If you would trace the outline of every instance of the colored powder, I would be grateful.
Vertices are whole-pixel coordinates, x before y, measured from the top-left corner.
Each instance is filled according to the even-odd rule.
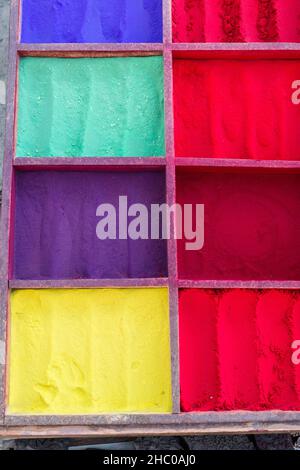
[[[294,371],[295,367],[292,362],[291,357],[293,351],[291,347],[293,341],[292,322],[291,316],[295,299],[291,294],[277,291],[270,291],[261,296],[257,303],[257,327],[259,338],[259,356],[258,367],[262,406],[264,408],[289,409],[296,409],[300,404],[295,383]]]
[[[290,410],[300,410],[300,384],[297,366],[291,362],[294,320],[291,314],[294,308],[299,308],[300,296],[299,292],[274,290],[266,291],[236,289],[225,291],[191,289],[181,291],[179,305],[180,333],[180,359],[181,405],[183,411],[225,410],[269,410],[273,409]],[[210,374],[203,374],[203,370],[209,370]]]
[[[28,157],[82,157],[86,156],[97,157],[148,157],[165,155],[164,132],[164,112],[163,67],[162,56],[146,57],[84,58],[38,58],[26,57],[21,59],[19,73],[19,94],[17,156]]]
[[[168,289],[120,289],[74,290],[26,290],[14,291],[11,296],[11,325],[8,412],[13,413],[36,414],[96,414],[104,412],[153,412],[158,413],[171,411],[171,375],[168,307]]]
[[[15,239],[14,244],[14,278],[21,279],[136,278],[167,277],[167,262],[166,241],[161,239],[119,239],[119,196],[128,196],[128,206],[136,203],[145,205],[149,213],[149,234],[150,232],[150,204],[161,204],[165,202],[165,176],[163,172],[157,171],[102,171],[29,171],[16,173]],[[99,204],[112,204],[116,211],[117,228],[116,239],[99,240],[96,233],[97,224],[103,218],[95,216]],[[128,224],[136,217],[128,217]]]
[[[162,42],[162,0],[40,0],[22,0],[22,42],[41,43],[111,43]]]
[[[291,42],[300,42],[300,5],[298,0],[173,0],[173,42]]]
[[[217,360],[217,304],[214,297],[209,291],[186,290],[180,292],[180,311],[179,320],[180,342],[180,380],[182,392],[181,397],[181,403],[182,409],[188,411],[191,409],[212,410],[217,408],[219,398],[216,393],[219,389],[219,384]]]
[[[182,204],[204,204],[205,219],[204,226],[204,247],[200,250],[186,250],[186,239],[178,240],[178,270],[180,279],[225,280],[300,280],[300,225],[298,220],[300,212],[300,175],[290,173],[247,171],[234,171],[202,172],[194,169],[180,169],[177,173],[177,203]],[[195,224],[195,213],[192,218]]]
[[[218,304],[217,323],[218,348],[219,358],[220,394],[220,404],[223,409],[248,409],[259,401],[259,393],[256,344],[256,317],[255,312],[257,299],[257,295],[255,291],[238,292],[234,291],[229,291],[221,297]]]
[[[299,60],[188,60],[176,59],[174,63],[174,93],[175,151],[177,157],[236,158],[262,160],[300,160],[300,139],[298,130],[300,123],[300,106],[295,106],[292,102],[292,85],[299,72]]]

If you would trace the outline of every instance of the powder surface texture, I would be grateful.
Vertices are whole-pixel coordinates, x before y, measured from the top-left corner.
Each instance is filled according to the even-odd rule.
[[[14,248],[14,277],[20,279],[33,279],[124,278],[163,277],[167,276],[166,240],[138,239],[119,239],[119,196],[127,196],[128,206],[136,203],[145,205],[150,213],[150,204],[161,204],[165,202],[165,177],[162,171],[153,171],[132,172],[124,171],[105,172],[89,171],[55,171],[38,171],[16,172],[16,183],[15,237]],[[100,204],[112,204],[116,211],[116,239],[99,240],[96,233],[97,224],[103,217],[96,217],[96,210]],[[125,217],[125,228],[135,217]]]
[[[173,0],[173,42],[291,42],[300,42],[300,5],[298,0]]]
[[[298,367],[291,360],[293,351],[291,345],[299,331],[299,304],[300,296],[298,292],[273,290],[263,291],[237,289],[225,291],[199,290],[181,290],[179,305],[181,407],[183,411],[226,410],[300,410],[300,385]]]
[[[162,42],[162,0],[22,0],[22,42],[29,43],[98,43]]]
[[[82,157],[86,156],[97,157],[148,157],[165,155],[164,129],[163,66],[161,56],[148,57],[82,58],[49,58],[25,57],[20,60],[19,81],[17,157]]]
[[[264,160],[300,160],[300,141],[298,129],[300,124],[300,107],[292,103],[292,85],[299,72],[299,60],[220,60],[174,59],[174,98],[175,152],[177,157],[229,158]]]
[[[13,291],[11,298],[11,335],[8,409],[10,413],[39,414],[94,414],[104,412],[171,412],[171,378],[168,311],[168,289],[150,289],[49,290],[39,290]]]
[[[186,239],[178,240],[178,263],[179,279],[235,280],[300,280],[300,226],[299,222],[300,204],[300,177],[296,174],[269,172],[260,173],[243,171],[235,172],[202,172],[189,169],[177,171],[177,201],[181,204],[204,204],[204,247],[200,250],[187,251],[185,246]],[[195,222],[195,213],[192,218]]]

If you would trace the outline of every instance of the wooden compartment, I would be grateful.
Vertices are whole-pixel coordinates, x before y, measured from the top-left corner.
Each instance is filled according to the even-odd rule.
[[[0,344],[1,350],[0,373],[0,435],[9,438],[55,437],[59,436],[78,437],[196,434],[271,432],[300,432],[300,416],[297,403],[289,399],[276,411],[271,404],[264,409],[244,409],[233,399],[217,411],[209,405],[206,410],[194,407],[197,411],[191,412],[189,396],[181,410],[180,401],[179,319],[178,310],[182,301],[178,302],[178,295],[182,295],[181,289],[208,289],[216,299],[221,288],[234,290],[251,288],[255,292],[295,290],[293,299],[297,299],[300,286],[297,267],[299,263],[296,237],[294,229],[298,230],[296,219],[299,211],[297,182],[300,165],[298,132],[299,110],[291,101],[292,85],[290,79],[297,80],[300,46],[295,43],[266,42],[256,43],[172,43],[172,0],[163,0],[163,43],[81,43],[69,37],[74,43],[37,43],[20,42],[21,10],[19,0],[13,0],[12,4],[9,73],[7,96],[7,119],[3,182],[3,195],[0,254]],[[117,175],[120,170],[131,177],[128,189],[130,193],[142,187],[134,181],[137,173],[156,174],[164,175],[147,187],[149,198],[158,197],[161,192],[161,181],[165,179],[166,190],[163,198],[171,207],[181,197],[189,196],[189,186],[195,189],[195,200],[198,195],[198,175],[221,178],[221,186],[226,186],[226,193],[235,192],[235,216],[239,211],[239,189],[243,200],[251,208],[253,204],[259,208],[258,217],[265,217],[269,207],[274,220],[267,217],[270,228],[274,227],[283,238],[283,247],[269,231],[261,231],[250,209],[256,236],[262,236],[262,254],[268,254],[268,240],[272,241],[273,245],[284,257],[282,266],[275,266],[276,280],[270,275],[267,263],[264,267],[254,249],[255,263],[250,263],[251,269],[261,265],[261,279],[251,280],[247,277],[250,271],[244,270],[234,279],[228,280],[223,271],[216,277],[217,268],[212,271],[212,278],[201,277],[202,269],[196,262],[194,274],[189,261],[184,266],[182,254],[177,249],[174,222],[170,228],[171,237],[166,243],[166,256],[159,255],[159,263],[165,263],[167,277],[127,277],[127,271],[117,278],[113,265],[109,266],[110,272],[116,277],[112,279],[98,278],[78,278],[60,279],[56,278],[20,279],[13,276],[13,256],[17,224],[16,213],[19,205],[18,194],[18,175],[30,178],[33,173],[55,173],[59,176],[67,172],[71,178],[77,173],[96,176],[105,173]],[[20,296],[27,299],[31,292],[40,299],[48,299],[42,305],[53,306],[52,300],[47,297],[67,295],[68,299],[74,294],[74,310],[78,308],[77,290],[81,293],[87,288],[92,297],[93,290],[110,289],[142,289],[137,297],[142,299],[144,310],[159,320],[156,315],[161,311],[161,305],[155,306],[148,297],[152,287],[168,289],[168,312],[171,366],[171,408],[168,394],[163,397],[163,409],[159,407],[160,396],[154,407],[143,412],[141,406],[137,412],[132,411],[135,406],[115,406],[98,411],[97,407],[87,410],[88,414],[72,414],[75,410],[70,408],[64,416],[57,408],[43,410],[38,414],[24,409],[17,413],[9,409],[9,388],[10,352],[17,347],[13,335],[14,312],[11,308],[11,297]],[[47,59],[58,61],[65,59],[74,71],[76,62],[70,64],[69,59],[103,59],[125,58],[124,78],[118,86],[122,96],[127,75],[131,76],[130,84],[132,108],[139,108],[144,117],[146,103],[159,118],[153,127],[158,130],[164,150],[144,152],[146,144],[157,150],[157,143],[149,129],[149,119],[144,127],[139,113],[132,114],[142,132],[138,132],[137,140],[129,140],[135,147],[138,142],[139,150],[134,155],[128,152],[111,151],[98,153],[84,151],[66,152],[41,152],[45,141],[41,131],[35,138],[36,146],[29,145],[26,152],[19,152],[20,147],[18,137],[20,130],[18,123],[22,82],[21,64],[33,64],[33,58],[41,59],[34,64],[48,64]],[[245,84],[249,84],[250,115],[253,124],[258,103],[251,91],[252,83],[260,82],[256,89],[267,92],[267,101],[260,95],[265,116],[260,118],[258,124],[259,140],[252,154],[243,154],[238,152],[230,139],[237,134],[238,150],[242,149],[240,143],[253,135],[252,127],[246,123],[244,132],[240,132],[240,125],[228,119],[230,125],[226,130],[230,138],[224,144],[225,154],[221,142],[214,136],[214,145],[219,145],[217,153],[209,151],[199,154],[199,142],[209,137],[210,124],[203,128],[199,137],[199,116],[203,110],[207,111],[204,96],[212,100],[214,126],[220,127],[218,108],[213,100],[215,91],[201,95],[198,80],[188,80],[187,88],[195,88],[191,94],[178,96],[177,82],[182,80],[179,63],[205,63],[204,75],[209,74],[214,82],[220,80],[211,70],[215,67],[222,72],[224,81],[218,91],[217,102],[222,95],[226,102],[222,112],[222,119],[229,118],[244,100],[240,99],[239,89],[245,93]],[[131,71],[128,58],[144,59],[149,57],[156,62],[158,73],[148,75],[151,92],[140,96],[134,84],[137,76],[142,83],[146,80],[145,67]],[[181,142],[183,151],[181,156],[178,151],[178,110],[181,106],[193,115],[192,132],[187,132]],[[241,367],[235,352],[240,346],[236,339],[235,332],[228,327],[225,315],[223,328],[227,328],[234,347],[230,353],[233,366]],[[73,85],[69,91],[83,103],[89,114],[90,109],[81,93],[84,88],[72,74]],[[198,359],[200,348],[195,351],[193,359],[208,384],[213,382],[213,370],[206,370]],[[45,122],[49,122],[50,105],[45,106],[45,96],[41,94],[45,119],[39,115],[36,126],[50,132]],[[66,108],[58,104],[55,115],[55,124],[61,137],[67,142],[69,129],[65,133],[57,124]],[[38,180],[32,185],[23,185],[24,192],[29,194],[39,188],[43,199],[49,188],[45,182],[43,189]],[[108,93],[105,94],[113,120],[118,118],[119,108]],[[149,272],[144,259],[138,260],[138,250],[131,250],[135,261],[141,268],[141,275]],[[225,173],[238,175],[237,187],[229,189]],[[80,130],[73,135],[82,137],[81,119],[86,119],[75,113],[75,119],[71,124]],[[262,315],[263,329],[266,334],[265,340],[270,343],[267,324],[271,317]],[[251,335],[246,337],[248,359],[253,357]],[[73,188],[70,193],[81,207],[86,203]],[[28,316],[29,329],[36,326],[45,332],[45,327]],[[250,177],[255,179],[255,192],[245,193]],[[51,243],[55,246],[65,228],[63,223]],[[64,210],[68,205],[68,195],[58,189],[56,194],[65,194],[61,205]],[[279,117],[279,136],[274,134],[274,125],[276,112]],[[165,318],[157,324],[157,331],[167,330]],[[272,196],[271,207],[269,202],[259,203],[261,190],[263,200],[268,194]],[[230,83],[231,72],[226,64],[231,64],[235,72],[233,82],[237,90]],[[218,186],[208,183],[210,198],[214,192],[218,193]],[[37,101],[33,99],[33,104],[26,112],[35,112],[42,108],[36,107]],[[40,198],[30,198],[39,212],[41,206]],[[243,63],[246,72],[240,76],[241,86],[236,76]],[[28,230],[28,221],[21,213],[24,233]],[[93,73],[86,69],[82,75],[90,81]],[[272,84],[267,88],[263,88],[262,75]],[[152,247],[146,256],[147,262],[153,262]],[[45,251],[46,261],[51,268],[51,253]],[[118,142],[109,127],[108,132],[114,145]],[[250,72],[253,63],[256,70],[261,72],[259,77]],[[119,316],[125,307],[125,300],[119,303]],[[154,352],[149,361],[160,365]],[[214,340],[213,325],[206,338]],[[68,82],[68,76],[61,72],[60,80]],[[142,334],[143,346],[147,346],[149,339]],[[100,126],[107,127],[107,119],[100,119]],[[29,66],[32,81],[39,82]],[[193,146],[191,154],[191,133],[196,137]],[[129,339],[134,330],[132,326],[125,336]],[[22,300],[20,309],[31,307]],[[244,213],[241,222],[245,229],[247,225]],[[191,312],[192,321],[197,315],[197,308]],[[109,88],[110,84],[106,79],[100,84]],[[120,181],[118,191],[124,188],[125,181]],[[184,125],[190,126],[189,113],[186,118]],[[276,397],[272,403],[282,404],[282,400]],[[142,317],[133,312],[139,325]],[[272,359],[264,367],[272,367],[273,356],[268,357]],[[66,262],[66,253],[61,253],[61,261]],[[279,308],[277,319],[282,324],[281,312]],[[51,195],[58,184],[55,177]],[[51,226],[52,220],[45,220],[45,226]],[[276,184],[278,188],[278,198],[274,196]],[[215,62],[224,64],[218,69],[219,65],[210,66]],[[79,231],[83,230],[82,223],[78,221]],[[193,327],[193,322],[186,325],[189,330]],[[231,93],[235,100],[232,105],[230,98]],[[278,96],[273,101],[273,90]],[[54,209],[63,212],[57,204]],[[286,348],[286,339],[280,346]],[[194,329],[195,338],[200,330]],[[47,344],[44,340],[42,345],[47,350]],[[155,386],[159,383],[154,377],[153,382]],[[97,107],[97,113],[101,115],[101,108]],[[203,377],[197,383],[204,384]],[[231,373],[229,364],[226,373]],[[275,75],[273,63],[277,65]],[[264,186],[264,171],[266,176],[266,183]],[[99,192],[105,195],[101,186]],[[207,325],[204,317],[203,328]],[[74,117],[70,111],[70,121]],[[220,204],[224,202],[220,194]],[[228,260],[228,268],[233,269]],[[287,231],[282,230],[286,223]],[[195,344],[191,338],[191,347]],[[252,199],[247,199],[251,193]],[[196,396],[199,390],[196,386]]]

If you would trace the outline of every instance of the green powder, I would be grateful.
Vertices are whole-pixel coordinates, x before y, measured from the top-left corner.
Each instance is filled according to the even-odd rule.
[[[19,94],[17,156],[24,157],[82,157],[86,156],[117,157],[148,157],[165,155],[164,126],[163,69],[162,56],[151,57],[91,58],[40,58],[26,57],[21,59],[19,75]]]

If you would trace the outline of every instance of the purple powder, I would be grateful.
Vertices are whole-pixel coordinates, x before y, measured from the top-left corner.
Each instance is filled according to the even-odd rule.
[[[162,0],[22,0],[22,42],[29,43],[99,43],[162,42]]]
[[[128,196],[128,205],[139,203],[146,205],[149,210],[151,204],[160,204],[165,202],[165,174],[158,170],[138,172],[109,171],[103,172],[81,171],[22,171],[16,173],[16,198],[14,254],[14,279],[72,279],[85,278],[89,279],[159,277],[167,277],[167,257],[165,240],[108,240],[98,240],[96,233],[96,226],[100,219],[96,214],[97,207],[103,203],[109,203],[118,208],[119,196]]]

